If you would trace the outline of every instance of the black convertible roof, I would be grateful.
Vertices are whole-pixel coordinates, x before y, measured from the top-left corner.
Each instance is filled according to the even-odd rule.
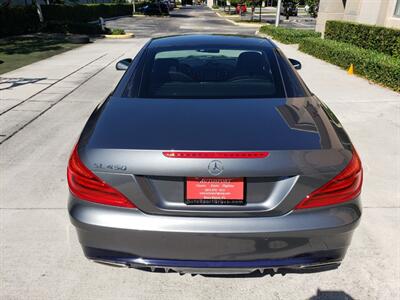
[[[192,46],[202,45],[211,46],[216,45],[220,46],[222,45],[232,47],[236,46],[263,47],[269,47],[273,48],[277,47],[269,39],[252,36],[236,35],[210,35],[192,34],[190,35],[179,35],[156,38],[152,39],[149,45],[150,48],[167,47],[178,47],[191,45]]]

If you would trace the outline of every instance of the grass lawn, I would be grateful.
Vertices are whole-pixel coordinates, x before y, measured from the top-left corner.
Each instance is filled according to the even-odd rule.
[[[65,39],[65,36],[53,34],[34,34],[36,35],[20,36],[0,39],[0,74],[2,74],[32,63],[49,57],[75,48],[81,46],[78,44],[72,44]]]

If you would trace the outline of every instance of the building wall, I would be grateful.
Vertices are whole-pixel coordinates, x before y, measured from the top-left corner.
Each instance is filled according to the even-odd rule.
[[[341,20],[362,23],[387,27],[400,28],[400,16],[394,16],[396,2],[400,0],[347,0],[344,8],[342,0],[320,0],[320,8],[318,16],[316,30],[323,33],[325,29],[325,22],[328,20]]]
[[[328,20],[342,20],[344,12],[344,8],[343,5],[342,0],[320,0],[319,10],[318,15],[316,26],[316,31],[323,32],[324,32],[325,28],[325,22]]]
[[[387,1],[386,17],[384,21],[384,26],[386,27],[399,28],[400,30],[400,16],[394,16],[393,12],[395,11],[396,5],[396,1],[389,1],[388,3]],[[400,2],[398,5],[400,6]]]

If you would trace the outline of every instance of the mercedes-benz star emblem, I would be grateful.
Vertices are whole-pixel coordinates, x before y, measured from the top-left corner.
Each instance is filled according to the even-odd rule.
[[[210,162],[208,166],[208,171],[211,175],[215,176],[220,175],[223,171],[223,165],[221,161],[217,160],[214,160]]]

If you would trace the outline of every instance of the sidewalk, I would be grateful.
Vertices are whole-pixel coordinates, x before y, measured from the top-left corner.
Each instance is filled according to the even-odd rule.
[[[84,89],[83,85],[95,76],[117,61],[121,57],[132,57],[144,42],[142,39],[112,41],[104,39],[52,57],[32,64],[5,74],[0,75],[0,144],[10,138],[16,133],[69,95]],[[105,98],[119,78],[115,77],[107,79],[105,85],[101,86],[100,90],[106,87],[103,94],[99,92],[99,99]]]

